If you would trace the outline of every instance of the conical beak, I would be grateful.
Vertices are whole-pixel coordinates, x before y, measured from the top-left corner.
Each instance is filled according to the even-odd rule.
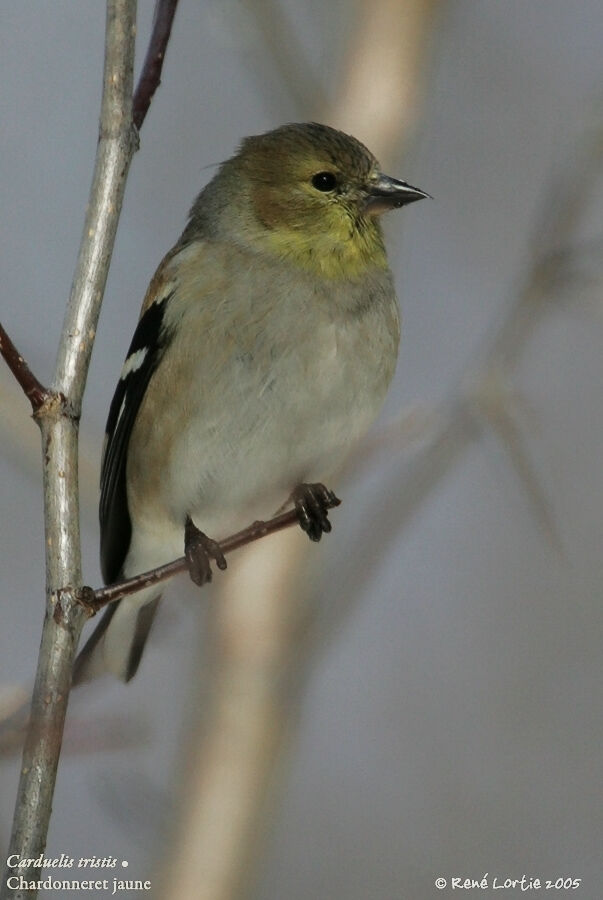
[[[386,175],[380,174],[377,179],[370,182],[368,186],[366,200],[362,211],[368,215],[377,215],[389,210],[401,207],[431,195],[402,181],[393,178]]]

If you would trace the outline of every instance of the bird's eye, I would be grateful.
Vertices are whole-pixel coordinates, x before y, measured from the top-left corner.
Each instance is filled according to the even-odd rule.
[[[330,192],[337,186],[337,178],[332,172],[324,171],[314,175],[311,182],[314,188],[322,192]]]

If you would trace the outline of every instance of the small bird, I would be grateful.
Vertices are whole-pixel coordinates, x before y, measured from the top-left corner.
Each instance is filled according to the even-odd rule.
[[[221,569],[227,564],[214,541],[293,504],[303,528],[314,541],[331,528],[325,508],[336,498],[324,485],[378,414],[396,366],[400,332],[398,307],[380,225],[380,215],[429,195],[382,172],[376,159],[360,141],[323,124],[290,124],[244,140],[237,154],[223,163],[193,204],[185,231],[160,264],[150,284],[108,416],[102,462],[100,508],[102,574],[107,584],[149,570],[185,553],[192,579],[200,584],[211,578],[210,556]],[[126,682],[135,675],[160,597],[157,585],[110,605],[75,663],[74,682],[82,681],[108,670]]]

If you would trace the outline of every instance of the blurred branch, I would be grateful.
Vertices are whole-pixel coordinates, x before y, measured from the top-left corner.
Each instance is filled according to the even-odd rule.
[[[145,723],[139,718],[133,717],[131,712],[120,714],[102,713],[93,715],[87,710],[79,716],[71,708],[69,718],[66,723],[65,732],[61,753],[76,756],[101,752],[107,750],[119,750],[135,747],[140,748],[147,738]],[[0,693],[0,759],[12,757],[21,750],[28,723],[29,695],[23,688],[14,688],[6,697],[6,689]]]
[[[486,339],[445,401],[432,413],[437,428],[412,461],[402,460],[379,489],[374,499],[376,512],[370,517],[374,527],[356,538],[363,546],[363,559],[370,559],[373,565],[360,567],[352,565],[343,573],[340,594],[346,601],[330,613],[333,623],[366,590],[376,565],[387,554],[414,513],[466,451],[481,436],[484,424],[494,429],[506,449],[544,534],[557,552],[561,550],[561,541],[550,505],[523,444],[521,428],[510,400],[514,392],[509,386],[533,333],[555,306],[552,301],[559,281],[567,270],[567,247],[571,246],[573,234],[585,213],[603,164],[603,127],[600,122],[592,125],[582,139],[572,167],[564,175],[553,178],[534,227],[529,245],[533,251],[517,294],[511,301],[497,329]]]
[[[284,11],[280,0],[256,0],[246,8],[248,13],[254,17],[255,23],[276,68],[280,81],[285,85],[300,113],[301,118],[311,117],[313,111],[326,105],[324,86],[306,57],[296,32]]]
[[[437,15],[442,5],[441,0],[371,0],[360,0],[357,13],[357,20],[334,102],[325,114],[329,123],[356,136],[365,142],[384,164],[401,142],[408,143],[414,130],[421,105],[421,93],[426,81],[429,43],[437,22]]]
[[[359,476],[360,471],[376,464],[379,457],[407,451],[419,444],[422,445],[433,437],[438,427],[438,414],[435,410],[417,405],[404,411],[392,421],[387,423],[378,430],[370,433],[357,447],[353,448],[339,474],[345,481],[351,481]]]
[[[244,11],[251,15],[278,75],[278,82],[286,88],[301,118],[317,118],[363,139],[382,162],[387,160],[389,150],[403,138],[408,141],[414,126],[414,114],[421,104],[418,93],[425,80],[426,50],[441,0],[379,0],[358,0],[354,11],[355,19],[351,40],[345,54],[344,71],[337,79],[338,92],[335,98],[330,97],[324,83],[309,60],[294,28],[279,0],[257,0]],[[236,23],[240,22],[242,10],[237,9]]]
[[[0,383],[0,442],[5,456],[10,456],[14,463],[29,479],[38,481],[40,473],[40,465],[39,434],[28,419],[22,415],[22,394],[13,383],[5,389]],[[79,475],[80,507],[82,514],[96,521],[96,509],[98,501],[98,455],[102,440],[102,431],[96,436],[88,432],[79,435]]]
[[[503,322],[492,338],[485,342],[485,356],[491,365],[497,365],[508,371],[519,364],[520,358],[535,328],[539,325],[543,315],[549,310],[558,285],[564,282],[573,236],[594,194],[595,185],[600,176],[603,163],[603,112],[600,118],[590,123],[581,136],[572,159],[563,171],[557,172],[552,177],[528,240],[528,258],[526,273],[506,314]]]
[[[21,686],[1,686],[0,691],[0,757],[7,756],[21,748],[27,721],[27,712],[29,704],[29,695]]]
[[[316,618],[316,606],[309,594],[311,561],[308,544],[294,531],[281,533],[249,550],[214,584],[216,595],[205,621],[210,658],[209,685],[202,704],[203,720],[194,727],[191,747],[181,781],[181,816],[165,854],[160,895],[167,900],[234,900],[249,894],[253,868],[274,788],[278,762],[290,731],[309,650],[310,625]],[[396,60],[405,74],[406,88],[399,92],[392,83],[379,101],[388,107],[391,127],[385,127],[385,112],[380,133],[372,134],[371,101],[358,99],[355,131],[385,158],[406,136],[405,129],[416,120],[420,87],[425,75],[425,48],[435,23],[435,0],[411,0],[403,5],[385,0],[364,4],[365,18],[376,17],[384,30],[371,52],[374,68],[367,80],[378,79],[383,44],[387,43],[389,60]],[[275,0],[253,6],[264,18],[264,30],[287,67],[286,81],[305,109],[320,109],[321,120],[354,130],[343,121],[337,104],[327,109],[295,41],[283,39],[286,27]],[[365,20],[360,17],[346,70],[352,72],[360,46],[368,45]],[[388,27],[395,8],[411,35],[402,27]],[[352,87],[347,86],[352,107]]]
[[[1,441],[4,456],[14,450],[15,458],[29,474],[39,477],[40,460],[39,445],[39,435],[29,419],[23,415],[23,392],[13,382],[5,389],[4,384],[0,384],[0,419]]]
[[[572,245],[572,239],[588,205],[592,199],[594,186],[600,175],[603,162],[603,99],[594,106],[590,119],[580,134],[573,153],[565,166],[553,174],[528,243],[529,259],[539,261],[546,273],[547,262]],[[531,280],[536,281],[534,266],[530,266]]]
[[[508,386],[534,331],[555,307],[553,302],[559,282],[565,282],[568,264],[568,252],[574,233],[586,211],[603,166],[603,123],[594,120],[586,130],[567,170],[552,178],[528,241],[531,252],[521,286],[509,304],[501,322],[466,366],[457,386],[433,416],[439,426],[429,442],[409,465],[402,462],[385,484],[376,501],[379,509],[378,523],[365,538],[366,553],[375,562],[385,554],[417,508],[468,447],[480,436],[484,421],[498,433],[530,500],[537,520],[554,548],[560,550],[561,542],[550,506],[521,439],[521,430],[509,399],[512,392]],[[352,568],[349,575],[352,593],[358,597],[366,586],[366,574]]]
[[[542,487],[535,468],[525,448],[520,426],[518,422],[516,397],[508,386],[500,372],[493,368],[483,374],[467,391],[468,400],[474,404],[475,412],[478,419],[483,418],[501,440],[517,476],[524,488],[538,523],[551,545],[558,553],[562,553],[562,544],[550,504]]]
[[[165,900],[231,900],[248,895],[274,796],[278,762],[295,716],[299,693],[298,674],[305,661],[303,635],[307,633],[306,620],[309,611],[296,577],[307,565],[306,543],[296,531],[285,531],[245,551],[234,567],[220,578],[220,595],[210,605],[206,622],[209,658],[209,679],[196,706],[202,713],[192,733],[180,784],[179,818],[165,862],[158,893]]]

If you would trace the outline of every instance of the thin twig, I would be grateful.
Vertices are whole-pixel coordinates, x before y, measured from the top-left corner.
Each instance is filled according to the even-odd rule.
[[[132,108],[132,120],[136,128],[140,131],[154,95],[161,82],[161,76],[167,45],[169,41],[173,22],[179,0],[158,0],[155,11],[153,29],[142,70],[133,99]]]
[[[142,589],[164,581],[187,569],[187,563],[184,556],[171,562],[128,579],[97,590],[91,593],[89,588],[82,588],[81,600],[85,608],[95,613],[107,605]],[[222,540],[218,545],[222,553],[226,554],[249,544],[266,536],[299,524],[298,514],[293,508],[266,521],[256,521],[244,529]],[[331,502],[325,503],[328,509],[339,506],[341,501],[336,498]]]
[[[3,327],[0,322],[0,353],[30,402],[34,415],[49,397],[49,391],[37,379]]]

